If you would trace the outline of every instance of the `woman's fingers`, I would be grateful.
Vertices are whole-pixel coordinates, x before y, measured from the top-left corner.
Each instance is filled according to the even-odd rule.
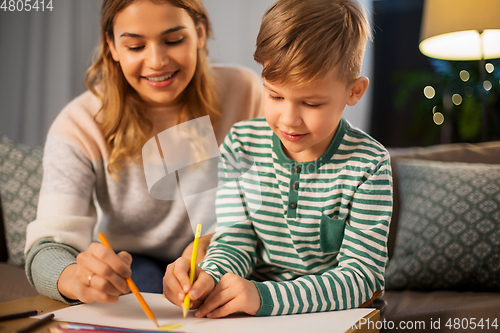
[[[87,251],[80,253],[77,257],[77,264],[99,277],[96,283],[91,287],[104,293],[109,294],[114,296],[129,292],[129,289],[125,279],[131,275],[131,271],[129,266],[121,257],[127,258],[128,256],[124,254],[118,256],[110,249],[99,243],[93,243]],[[88,284],[89,275],[88,277],[82,276],[79,277],[83,284]]]

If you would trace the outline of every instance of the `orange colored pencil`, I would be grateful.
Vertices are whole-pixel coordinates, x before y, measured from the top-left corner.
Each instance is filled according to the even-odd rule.
[[[140,292],[135,284],[131,278],[130,277],[126,279],[126,281],[130,289],[134,295],[135,295],[144,311],[149,319],[151,319],[156,326],[159,327],[155,316],[150,308],[142,296]],[[99,233],[98,236],[102,243],[104,245],[112,249],[111,245],[110,244],[106,238],[103,233]]]

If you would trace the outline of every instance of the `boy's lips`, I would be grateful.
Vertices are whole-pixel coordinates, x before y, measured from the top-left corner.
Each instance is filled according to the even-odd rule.
[[[296,141],[300,140],[306,136],[307,134],[290,133],[282,131],[281,132],[283,138],[289,141]]]

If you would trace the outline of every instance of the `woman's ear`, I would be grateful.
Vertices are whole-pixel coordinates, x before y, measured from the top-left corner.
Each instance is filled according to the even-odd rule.
[[[118,53],[115,46],[114,41],[111,40],[107,34],[106,36],[106,40],[111,54],[114,61],[119,62],[119,58]]]
[[[206,25],[204,22],[200,22],[196,27],[198,38],[197,43],[197,47],[198,49],[202,49],[205,45],[207,36],[206,31]]]
[[[369,85],[369,79],[366,77],[361,76],[363,77],[358,77],[351,86],[350,91],[350,95],[347,102],[347,105],[352,106],[353,106],[358,103],[358,101],[362,98],[366,91]]]

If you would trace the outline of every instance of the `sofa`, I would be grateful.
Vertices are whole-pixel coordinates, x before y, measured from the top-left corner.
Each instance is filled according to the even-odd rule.
[[[0,133],[0,302],[9,301],[38,295],[37,291],[30,285],[25,274],[23,253],[25,242],[27,224],[35,218],[42,173],[42,149],[13,141]]]
[[[377,304],[382,310],[382,332],[414,332],[441,331],[468,332],[474,323],[481,332],[495,331],[495,321],[500,326],[500,279],[498,274],[500,249],[500,205],[496,207],[484,196],[489,195],[500,201],[500,141],[476,144],[459,144],[441,145],[424,148],[405,148],[389,149],[392,161],[394,186],[394,209],[388,242],[390,260],[387,269],[387,283],[385,292]],[[41,149],[17,143],[0,134],[0,302],[38,295],[36,291],[28,282],[24,272],[22,251],[26,226],[35,216],[38,192],[41,181]],[[473,259],[454,247],[447,234],[453,235],[457,232],[452,228],[441,228],[441,234],[434,226],[454,226],[455,220],[447,218],[446,210],[436,208],[431,204],[445,198],[449,209],[464,208],[460,203],[461,195],[468,191],[468,197],[475,200],[469,207],[482,207],[489,211],[490,222],[486,223],[476,215],[463,212],[463,219],[477,221],[476,225],[483,225],[483,237],[489,237],[489,247],[485,247],[481,238],[472,237],[475,243],[465,238],[479,258],[486,260],[486,265],[475,265],[477,275],[467,264]],[[457,280],[456,266],[450,258],[441,258],[437,252],[433,258],[428,250],[417,252],[421,249],[427,249],[425,239],[419,239],[420,235],[433,235],[431,243],[448,245],[453,250],[443,253],[457,257],[457,265],[464,265],[469,274]],[[473,176],[469,177],[474,186],[485,190],[485,195],[470,196],[475,193],[469,189],[458,190],[460,176],[466,178],[472,171]],[[427,222],[414,223],[417,214],[425,214]],[[428,261],[437,273],[429,275],[429,268],[424,265]],[[457,230],[467,234],[467,229],[458,224]],[[479,280],[486,275],[492,279],[497,281]],[[420,262],[414,263],[414,257],[424,257]],[[420,197],[411,191],[424,193]],[[451,277],[451,283],[446,282],[446,277]],[[493,268],[492,272],[484,272],[489,268]],[[414,229],[415,225],[426,228]]]
[[[451,144],[420,148],[405,148],[389,149],[393,171],[394,205],[388,242],[389,262],[386,272],[386,289],[383,296],[386,306],[382,313],[382,319],[386,321],[381,332],[468,332],[472,331],[491,332],[500,330],[500,141],[475,144]]]

